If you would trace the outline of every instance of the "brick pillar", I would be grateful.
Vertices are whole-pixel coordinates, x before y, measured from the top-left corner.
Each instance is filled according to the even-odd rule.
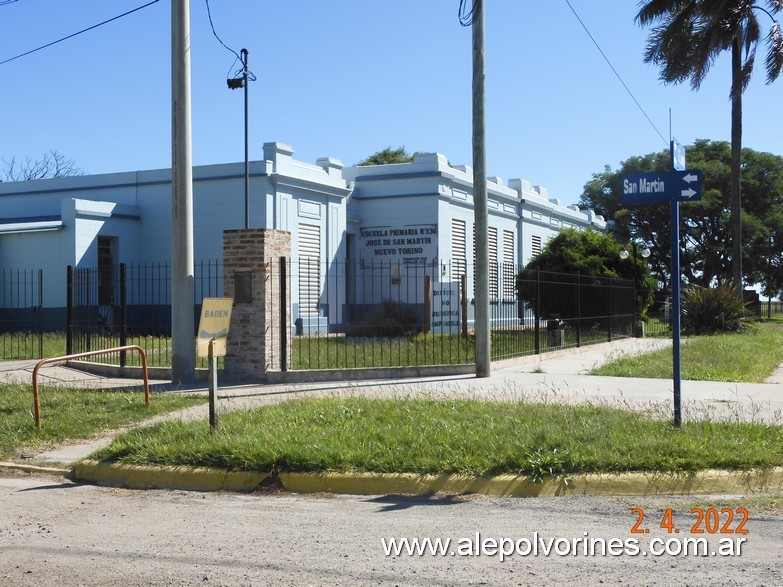
[[[291,257],[291,235],[287,232],[269,229],[242,229],[224,231],[223,237],[224,245],[224,295],[234,299],[225,363],[226,374],[232,379],[253,380],[263,380],[267,371],[281,371],[281,312],[285,312],[285,325],[289,330],[291,322],[290,283],[290,267],[288,271],[289,288],[286,301],[280,298],[280,257]],[[289,335],[287,357],[291,356]]]

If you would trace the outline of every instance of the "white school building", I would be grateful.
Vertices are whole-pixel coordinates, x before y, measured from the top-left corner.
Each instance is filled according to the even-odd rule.
[[[296,160],[292,147],[281,143],[265,143],[263,160],[250,162],[250,227],[290,231],[293,263],[299,263],[299,285],[292,288],[292,320],[321,331],[336,328],[344,322],[345,304],[353,300],[410,299],[410,273],[430,275],[435,283],[454,283],[454,275],[466,274],[472,292],[474,227],[472,171],[468,166],[452,166],[442,153],[418,154],[412,163],[372,166],[345,166],[336,158],[322,158],[311,164]],[[66,266],[110,268],[119,263],[169,262],[171,254],[171,172],[167,169],[0,183],[0,267],[44,270],[43,307],[55,310],[66,305]],[[495,177],[488,180],[488,217],[491,271],[490,296],[494,302],[514,300],[513,271],[530,260],[559,229],[567,227],[606,230],[606,221],[592,211],[564,205],[545,190],[520,179],[501,180]],[[193,167],[194,254],[195,260],[222,260],[224,231],[244,227],[244,164],[240,162]]]

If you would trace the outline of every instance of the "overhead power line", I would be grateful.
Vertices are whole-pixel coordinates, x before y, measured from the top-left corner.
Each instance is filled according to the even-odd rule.
[[[210,7],[209,0],[206,0],[206,5],[208,16],[209,22],[214,36],[220,44],[235,56],[237,60],[241,60],[240,55],[233,49],[227,46],[218,35],[217,33],[212,19]]]
[[[665,139],[631,91],[611,62],[599,45],[571,4],[569,0],[565,0],[565,1],[589,37],[605,60],[628,94],[637,106],[652,127],[668,148],[669,142]]]
[[[134,13],[160,1],[158,0],[153,0],[146,4],[104,21],[52,42],[15,56],[0,62],[0,65],[2,65],[31,54],[82,34],[99,27]],[[17,0],[4,0],[4,3],[6,3]]]
[[[478,6],[477,5],[479,0],[460,0],[460,3],[458,15],[460,24],[465,27],[469,27],[473,25],[477,11]],[[468,10],[467,3],[469,1],[471,2],[471,6]]]
[[[228,75],[230,76],[234,64],[238,61],[242,62],[243,67],[234,72],[233,77],[234,80],[241,80],[244,82],[245,69],[247,66],[246,60],[247,54],[244,58],[232,48],[225,44],[216,31],[212,18],[209,0],[205,0],[209,22],[214,36],[219,43],[226,49],[235,56],[234,61],[230,67]],[[249,81],[256,81],[256,77],[252,72],[248,71],[247,73]]]

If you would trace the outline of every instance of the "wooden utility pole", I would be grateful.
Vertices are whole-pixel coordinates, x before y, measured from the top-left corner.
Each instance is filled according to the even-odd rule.
[[[473,80],[472,84],[473,102],[473,176],[475,243],[475,304],[474,309],[476,372],[476,377],[488,377],[490,373],[490,326],[489,303],[489,266],[486,159],[485,138],[485,98],[484,11],[483,0],[475,0],[472,29],[473,49]]]
[[[192,161],[191,122],[190,30],[189,0],[172,0],[172,215],[171,233],[172,271],[172,382],[190,382],[195,378],[194,279]]]

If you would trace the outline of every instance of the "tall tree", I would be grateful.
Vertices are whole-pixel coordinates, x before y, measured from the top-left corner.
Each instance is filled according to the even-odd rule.
[[[37,160],[27,157],[20,162],[14,156],[10,159],[2,159],[0,167],[0,181],[12,182],[51,178],[83,175],[84,173],[73,160],[69,159],[56,150],[50,150]]]
[[[705,286],[732,281],[732,259],[730,237],[731,147],[728,142],[699,139],[687,147],[689,167],[703,171],[702,200],[681,205],[681,248],[683,277],[689,283]],[[743,251],[743,277],[747,283],[761,283],[774,290],[783,270],[783,157],[746,148],[742,153],[743,163],[742,186],[743,195],[743,219],[746,242]],[[653,252],[648,260],[655,276],[666,287],[670,287],[670,218],[668,205],[621,206],[621,175],[625,173],[646,173],[666,169],[668,165],[668,150],[641,156],[629,157],[616,171],[607,166],[603,172],[595,173],[585,186],[579,202],[580,208],[590,208],[614,222],[616,238],[622,242],[629,240],[643,241]]]
[[[669,234],[670,220],[669,207],[665,204],[656,204],[644,206],[644,210],[634,206],[626,207],[621,206],[621,173],[646,173],[665,169],[668,163],[668,153],[658,153],[632,157],[621,163],[620,169],[614,171],[608,166],[600,173],[594,174],[591,180],[586,183],[578,206],[583,209],[592,209],[605,218],[614,221],[615,238],[626,241],[637,240],[644,242],[650,249],[652,253],[648,261],[654,274],[664,287],[668,287],[668,270],[671,249]]]
[[[650,267],[643,258],[630,255],[623,259],[622,250],[630,253],[632,249],[626,244],[620,244],[610,235],[596,231],[567,228],[562,230],[549,240],[541,252],[533,257],[517,274],[516,287],[518,299],[527,302],[530,308],[537,308],[543,318],[556,314],[570,319],[578,316],[577,304],[590,310],[592,316],[610,315],[606,291],[603,287],[609,283],[604,278],[623,278],[631,281],[637,297],[634,307],[643,317],[653,301],[656,282],[651,276]],[[545,282],[559,286],[546,288],[545,294],[538,286],[535,270],[546,272]],[[582,283],[581,297],[576,295],[576,283]]]
[[[371,155],[364,160],[356,164],[360,166],[382,165],[402,163],[409,163],[413,161],[415,154],[411,155],[406,151],[404,146],[401,146],[395,149],[388,147]]]
[[[767,35],[768,52],[765,61],[768,84],[777,79],[783,68],[783,36],[774,15],[783,9],[783,0],[765,0],[766,8],[751,0],[644,0],[636,17],[637,22],[643,26],[655,24],[648,39],[644,60],[661,66],[661,79],[667,83],[679,83],[689,79],[693,89],[698,89],[714,61],[724,51],[730,50],[732,78],[730,95],[731,105],[731,199],[730,222],[732,229],[732,280],[737,289],[742,289],[742,226],[741,181],[742,93],[749,83],[754,65],[756,50],[762,35],[762,28],[756,14],[766,14],[772,22]]]

